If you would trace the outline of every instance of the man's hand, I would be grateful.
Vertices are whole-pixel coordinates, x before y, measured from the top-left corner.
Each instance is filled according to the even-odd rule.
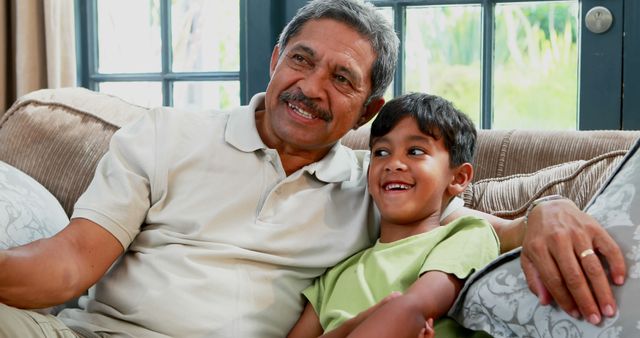
[[[608,265],[612,281],[619,286],[624,283],[626,268],[622,253],[617,244],[594,218],[578,209],[574,203],[567,199],[544,202],[532,209],[528,217],[528,223],[522,246],[521,264],[530,289],[538,296],[542,304],[549,304],[552,299],[566,312],[577,318],[581,315],[593,324],[599,324],[603,315],[611,317],[616,313],[616,303],[604,268],[598,256],[601,255]],[[589,254],[588,249],[592,249],[597,254]]]

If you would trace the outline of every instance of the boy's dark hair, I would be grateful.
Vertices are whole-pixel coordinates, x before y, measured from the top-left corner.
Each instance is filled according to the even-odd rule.
[[[455,108],[451,102],[441,97],[422,93],[410,93],[398,97],[391,100],[383,106],[373,123],[371,129],[369,144],[370,148],[376,138],[382,137],[391,131],[402,118],[407,116],[411,117],[416,121],[419,128],[423,133],[437,139],[443,138],[443,142],[450,155],[450,166],[455,167],[467,162],[471,163],[474,157],[477,134],[474,124],[464,113]]]

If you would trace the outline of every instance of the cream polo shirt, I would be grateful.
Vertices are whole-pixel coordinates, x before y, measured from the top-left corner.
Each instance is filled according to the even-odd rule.
[[[308,165],[287,177],[275,150],[266,148],[255,127],[255,110],[263,108],[264,94],[257,94],[248,105],[231,111],[200,114],[157,109],[114,134],[109,151],[98,165],[94,180],[76,204],[72,218],[85,218],[100,224],[120,241],[126,252],[80,302],[81,309],[66,309],[58,316],[68,325],[125,337],[284,337],[301,312],[303,304],[301,291],[328,268],[373,243],[378,235],[372,204],[365,189],[368,152],[351,150],[338,142],[321,161]]]

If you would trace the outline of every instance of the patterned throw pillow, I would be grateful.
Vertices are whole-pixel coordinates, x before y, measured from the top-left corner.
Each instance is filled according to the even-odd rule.
[[[529,290],[520,266],[519,249],[503,255],[469,279],[449,314],[467,328],[484,331],[496,337],[640,337],[640,320],[637,313],[640,302],[640,160],[640,141],[631,149],[618,168],[584,209],[603,225],[620,246],[624,253],[628,270],[627,280],[623,286],[614,287],[614,294],[618,303],[619,311],[615,317],[606,319],[597,327],[583,320],[577,320],[564,313],[558,306],[542,306]]]
[[[8,248],[28,243],[38,239],[49,237],[63,229],[68,223],[68,219],[63,209],[55,197],[36,181],[22,172],[0,160],[0,249]]]

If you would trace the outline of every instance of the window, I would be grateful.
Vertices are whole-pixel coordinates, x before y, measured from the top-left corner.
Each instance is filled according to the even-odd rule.
[[[174,106],[185,109],[196,110],[236,106],[240,104],[240,0],[211,1],[207,0],[88,0],[76,2],[81,20],[79,31],[86,35],[81,40],[80,49],[83,54],[79,59],[84,60],[82,75],[82,85],[91,89],[115,95],[144,106]]]
[[[607,32],[596,36],[583,28],[580,20],[592,4],[592,0],[539,0],[535,1],[515,0],[411,0],[368,0],[381,9],[392,22],[401,39],[401,53],[392,96],[412,91],[423,91],[443,96],[451,100],[482,128],[513,129],[602,129],[603,110],[589,109],[598,99],[585,94],[597,87],[598,80],[592,73],[593,65],[613,60],[613,74],[621,72],[621,67],[615,68],[622,58],[614,55],[598,61],[587,50],[601,40],[613,41],[622,37],[621,24],[615,25]],[[619,103],[607,107],[616,115],[609,120],[619,119],[608,128],[619,129],[620,110]],[[617,85],[609,95],[619,100],[621,80],[611,80]],[[614,4],[612,10],[621,22],[623,9]],[[607,47],[622,51],[622,46],[614,44]]]
[[[640,128],[640,59],[636,57],[640,48],[640,3],[636,0],[367,0],[377,6],[394,25],[402,41],[398,71],[386,99],[415,89],[448,97],[483,128],[622,129]],[[269,60],[274,46],[283,27],[308,0],[76,0],[77,10],[80,84],[87,88],[109,92],[144,105],[173,105],[184,108],[207,109],[248,103],[250,96],[266,89],[269,79]],[[613,14],[613,24],[607,32],[599,35],[588,31],[583,23],[587,12],[595,6],[606,6]]]

